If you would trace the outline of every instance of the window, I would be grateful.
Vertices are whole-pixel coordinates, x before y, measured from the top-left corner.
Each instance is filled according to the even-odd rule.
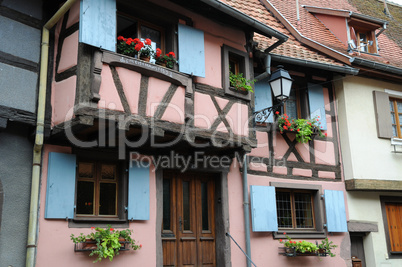
[[[385,203],[385,207],[386,211],[388,226],[389,237],[391,249],[391,252],[402,252],[402,230],[400,229],[402,224],[402,204],[400,203]]]
[[[390,258],[402,258],[402,231],[401,227],[402,223],[402,198],[394,196],[380,196],[383,219],[388,252]]]
[[[402,100],[400,99],[390,99],[389,103],[390,105],[391,116],[392,124],[392,132],[394,137],[402,138]]]
[[[125,15],[119,13],[117,16],[117,36],[122,36],[126,38],[138,38],[142,40],[148,38],[152,40],[152,47],[155,51],[157,47],[160,48],[164,54],[165,52],[165,42],[164,29],[152,24],[139,19],[135,19]]]
[[[48,154],[48,164],[46,198],[45,219],[71,219],[69,223],[70,227],[83,227],[77,225],[88,221],[126,223],[130,220],[149,220],[149,211],[150,207],[149,198],[149,166],[144,166],[135,161],[127,162],[117,162],[117,155],[104,152],[97,155],[89,151],[80,151],[81,157],[78,161],[76,155],[54,152]]]
[[[243,73],[243,77],[249,80],[251,80],[249,61],[248,54],[245,52],[224,45],[222,48],[222,84],[225,94],[231,95],[240,98],[247,100],[251,99],[250,94],[246,92],[236,90],[230,85],[229,76],[229,70],[235,74]]]
[[[282,190],[278,189],[276,192],[276,201],[277,209],[278,229],[315,229],[314,215],[313,208],[314,207],[313,202],[314,198],[313,193],[308,191],[286,190]]]
[[[349,22],[349,26],[351,26],[349,29],[350,36],[351,48],[361,52],[369,53],[373,53],[373,54],[377,53],[377,46],[375,34],[375,29],[379,27],[378,26],[370,27],[361,23],[359,23]]]
[[[77,169],[77,186],[76,209],[76,213],[77,217],[111,217],[118,218],[118,211],[117,207],[119,195],[118,192],[118,167],[115,163],[99,162],[95,162],[79,161]]]

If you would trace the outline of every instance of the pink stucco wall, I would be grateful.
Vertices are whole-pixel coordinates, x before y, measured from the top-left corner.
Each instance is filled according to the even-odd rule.
[[[61,55],[59,65],[57,72],[60,73],[72,67],[77,65],[78,51],[78,32],[76,32],[65,38],[61,52]]]
[[[69,17],[66,26],[68,28],[74,24],[79,22],[80,10],[80,1],[76,1],[72,7],[70,8],[69,13]]]
[[[102,69],[102,78],[99,93],[101,97],[98,103],[98,107],[101,109],[107,109],[121,111],[123,112],[124,110],[121,100],[116,87],[113,80],[112,73],[108,64],[103,64]]]
[[[120,80],[122,84],[123,90],[130,108],[131,113],[136,114],[138,114],[139,95],[139,91],[141,79],[141,74],[121,67],[116,67]]]
[[[73,111],[75,100],[76,90],[75,92],[76,79],[76,75],[69,78],[60,82],[53,82],[52,85],[51,104],[52,102],[52,126],[62,123],[69,120],[73,117]]]
[[[342,233],[338,233],[328,236],[331,241],[338,246],[335,250],[336,257],[321,257],[321,259],[317,257],[302,257],[290,258],[278,254],[278,247],[282,246],[278,239],[274,239],[271,233],[267,232],[253,232],[250,228],[251,236],[251,257],[254,263],[258,266],[311,266],[315,267],[328,266],[337,267],[344,266],[348,266],[349,262],[341,257],[341,243],[349,244],[349,235]],[[228,175],[229,205],[230,234],[234,237],[241,247],[245,249],[245,236],[243,208],[243,197],[238,197],[243,195],[242,177],[237,167],[238,163],[234,162]],[[256,185],[269,186],[271,182],[296,183],[301,184],[322,185],[322,190],[330,189],[343,191],[347,210],[346,195],[344,183],[323,182],[300,180],[296,180],[282,179],[265,176],[252,175],[248,174],[248,188],[252,185]],[[246,262],[245,257],[232,242],[231,257],[233,267],[246,266]],[[311,242],[316,240],[307,240]]]
[[[49,152],[71,153],[71,149],[67,147],[45,145],[44,149],[40,193],[40,202],[41,204],[39,222],[39,233],[36,262],[36,266],[81,267],[88,266],[92,266],[93,257],[88,257],[88,252],[74,252],[74,247],[73,242],[69,239],[71,234],[79,235],[81,233],[91,233],[90,228],[69,228],[67,220],[56,220],[44,219],[46,196],[48,157]],[[136,266],[156,266],[156,234],[155,230],[156,220],[155,177],[155,171],[153,165],[150,168],[150,192],[151,196],[150,203],[150,219],[145,221],[138,221],[130,222],[129,228],[133,230],[133,236],[138,243],[142,245],[142,249],[135,251],[124,251],[111,262],[107,259],[102,260],[102,262],[96,264],[96,266],[132,266],[134,262]]]

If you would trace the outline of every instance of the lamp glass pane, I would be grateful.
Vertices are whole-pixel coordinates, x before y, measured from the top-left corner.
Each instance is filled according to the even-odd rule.
[[[284,96],[289,97],[292,83],[292,81],[287,79],[282,79],[282,83],[283,93]]]
[[[276,98],[281,95],[281,83],[280,79],[276,79],[278,80],[270,81],[270,85],[272,89],[275,99]]]

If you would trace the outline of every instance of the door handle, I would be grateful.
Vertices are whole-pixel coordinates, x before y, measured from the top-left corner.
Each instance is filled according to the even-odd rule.
[[[182,218],[183,217],[179,216],[179,231],[182,231]]]

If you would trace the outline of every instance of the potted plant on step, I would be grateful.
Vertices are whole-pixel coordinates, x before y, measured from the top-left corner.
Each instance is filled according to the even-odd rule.
[[[122,230],[116,230],[109,225],[106,229],[95,227],[91,227],[92,233],[85,235],[82,233],[76,237],[72,234],[70,236],[75,245],[75,251],[91,251],[90,256],[96,255],[97,259],[93,263],[100,261],[104,258],[108,258],[111,262],[115,256],[118,255],[120,250],[129,250],[130,248],[134,250],[140,249],[142,245],[137,245],[135,241],[131,236],[132,230],[128,229]]]

